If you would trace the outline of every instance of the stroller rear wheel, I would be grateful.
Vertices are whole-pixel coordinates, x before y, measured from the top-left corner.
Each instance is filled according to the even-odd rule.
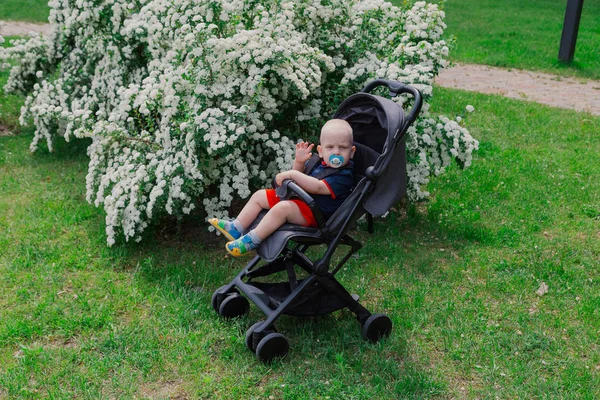
[[[256,350],[256,355],[258,360],[264,363],[268,363],[272,361],[276,358],[282,358],[289,352],[289,344],[285,336],[279,333],[271,333],[262,338],[258,344]]]
[[[256,347],[255,342],[253,338],[254,337],[254,333],[257,327],[265,321],[261,320],[252,325],[246,332],[245,343],[248,349],[254,353],[256,351]],[[263,337],[268,334],[277,332],[276,327],[272,326],[268,329],[263,331],[260,337],[256,342],[257,345]]]
[[[219,313],[222,317],[227,318],[234,318],[239,317],[247,313],[249,309],[249,303],[247,299],[239,294],[235,293],[227,296],[222,302],[219,307]]]
[[[362,328],[362,335],[363,339],[374,343],[378,342],[382,338],[387,337],[391,333],[392,327],[392,321],[387,315],[383,314],[373,314],[366,320]]]

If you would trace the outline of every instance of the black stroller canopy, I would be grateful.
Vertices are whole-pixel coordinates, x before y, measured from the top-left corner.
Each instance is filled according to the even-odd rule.
[[[365,93],[358,93],[345,100],[339,107],[333,117],[343,119],[350,123],[353,129],[354,141],[371,148],[382,155],[387,144],[394,140],[394,135],[404,122],[404,112],[400,106],[391,100]]]
[[[349,122],[353,129],[354,141],[367,147],[378,153],[379,157],[371,162],[365,163],[361,160],[357,160],[357,164],[366,164],[365,167],[373,166],[372,172],[376,178],[377,182],[373,191],[364,202],[363,206],[366,211],[375,216],[379,216],[385,214],[391,206],[406,194],[406,170],[404,134],[405,116],[404,110],[394,101],[378,96],[367,93],[358,93],[351,96],[342,103],[333,117],[343,119]],[[328,223],[332,227],[336,227],[340,223],[333,214],[335,218]],[[358,149],[355,158],[365,157],[365,152]],[[338,213],[343,215],[344,205]]]

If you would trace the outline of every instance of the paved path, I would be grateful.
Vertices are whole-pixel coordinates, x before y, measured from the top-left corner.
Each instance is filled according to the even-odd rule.
[[[566,78],[544,73],[516,70],[509,70],[493,67],[478,65],[458,65],[442,71],[436,79],[436,83],[440,86],[484,93],[497,94],[516,99],[532,101],[556,107],[572,109],[579,111],[584,111],[600,116],[600,81],[593,81],[580,78]]]
[[[593,81],[576,78],[559,77],[549,74],[516,70],[511,70],[479,65],[458,65],[441,71],[435,82],[440,86],[484,93],[495,94],[522,100],[532,101],[556,107],[573,109],[579,111],[584,111],[600,116],[600,81]],[[30,32],[49,33],[49,25],[7,21],[0,26],[0,34],[7,36],[12,35],[26,35]]]
[[[16,21],[0,21],[0,35],[7,36],[27,36],[30,32],[41,33],[45,35],[50,33],[50,24],[41,24],[31,23]]]

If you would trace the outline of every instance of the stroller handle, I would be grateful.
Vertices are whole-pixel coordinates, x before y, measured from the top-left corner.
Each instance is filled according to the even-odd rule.
[[[388,86],[390,97],[392,98],[402,93],[407,93],[413,96],[414,100],[414,105],[408,115],[406,126],[408,126],[414,122],[420,111],[422,106],[422,97],[419,90],[411,86],[396,81],[381,79],[376,79],[366,84],[362,90],[363,93],[369,93],[378,86]]]

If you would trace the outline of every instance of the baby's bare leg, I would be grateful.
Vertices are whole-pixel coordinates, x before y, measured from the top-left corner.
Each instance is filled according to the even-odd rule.
[[[257,226],[254,231],[258,236],[262,240],[268,237],[286,222],[299,225],[306,225],[306,220],[295,203],[291,201],[282,201],[273,206]]]
[[[270,209],[267,198],[265,189],[261,189],[254,193],[238,215],[237,219],[242,225],[244,229],[248,229],[248,228],[262,210],[266,210]]]

